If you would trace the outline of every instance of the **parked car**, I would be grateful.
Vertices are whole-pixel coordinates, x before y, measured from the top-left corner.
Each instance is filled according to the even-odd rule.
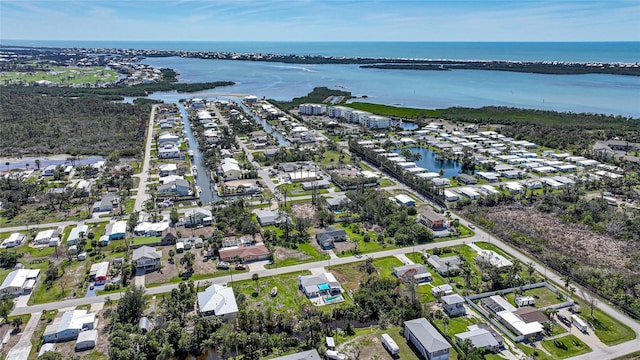
[[[475,229],[475,225],[471,224],[470,223],[468,227],[471,229]]]
[[[218,269],[224,270],[228,270],[230,268],[230,264],[226,262],[222,261],[219,261],[216,267]]]
[[[236,270],[244,270],[246,269],[246,265],[242,264],[237,264],[235,267]]]
[[[567,326],[569,327],[571,326],[571,322],[568,317],[562,314],[557,314],[557,318],[563,323]]]

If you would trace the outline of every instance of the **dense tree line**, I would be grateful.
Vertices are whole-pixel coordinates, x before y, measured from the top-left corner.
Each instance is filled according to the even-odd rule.
[[[543,110],[521,109],[506,107],[489,106],[475,109],[457,107],[438,110],[438,116],[446,119],[486,125],[495,124],[505,125],[499,131],[504,135],[509,136],[518,140],[525,139],[547,147],[571,150],[579,154],[584,154],[596,140],[606,140],[618,137],[631,141],[640,141],[640,120],[626,117],[587,113],[560,112]]]
[[[344,97],[344,100],[351,98],[351,93],[347,91],[338,90],[332,89],[325,87],[315,87],[310,93],[305,96],[301,97],[297,97],[288,102],[269,99],[269,102],[273,104],[282,110],[286,111],[294,108],[304,103],[323,103],[330,97],[336,96],[339,97]]]
[[[2,110],[0,116],[0,154],[14,156],[21,153],[33,153],[58,154],[63,153],[76,154],[109,155],[115,148],[123,156],[139,155],[141,151],[150,109],[147,105],[136,105],[113,102],[94,97],[71,98],[52,96],[43,96],[14,91],[13,86],[0,91],[0,106]]]
[[[553,193],[546,191],[535,196],[532,192],[517,196],[501,194],[487,196],[478,201],[461,204],[464,214],[474,221],[488,228],[497,235],[533,255],[540,261],[564,275],[567,286],[571,281],[575,281],[615,303],[630,313],[640,316],[640,223],[637,213],[610,206],[607,202],[599,198],[586,199],[577,187]],[[605,249],[597,251],[595,255],[587,249],[605,243],[620,249],[620,253]],[[557,230],[548,233],[540,223],[545,223]],[[566,243],[566,236],[576,238],[574,243]],[[557,223],[549,224],[552,220]]]

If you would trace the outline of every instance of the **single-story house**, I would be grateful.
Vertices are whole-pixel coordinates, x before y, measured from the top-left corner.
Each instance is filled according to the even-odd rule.
[[[323,180],[319,180],[311,182],[303,182],[302,185],[303,190],[313,190],[314,188],[319,189],[326,189],[330,187],[330,181],[325,179],[321,179]]]
[[[51,325],[47,326],[44,332],[43,339],[45,343],[66,341],[76,339],[82,330],[92,330],[96,321],[96,313],[88,313],[87,310],[72,310],[64,313],[61,318],[55,320]]]
[[[117,221],[112,223],[107,224],[105,228],[105,235],[108,236],[109,240],[114,240],[123,239],[126,237],[127,221]]]
[[[88,225],[78,225],[78,226],[72,229],[67,239],[67,245],[71,246],[72,245],[76,245],[80,243],[81,237],[86,237],[86,234],[87,236],[89,230]]]
[[[192,208],[187,210],[184,214],[185,226],[188,227],[200,225],[208,226],[213,224],[213,219],[212,212],[204,208]]]
[[[108,246],[110,242],[109,236],[107,235],[103,235],[99,238],[98,242],[99,246],[105,247],[103,246]]]
[[[216,316],[224,321],[235,318],[238,312],[238,308],[235,297],[234,292],[232,287],[228,287],[216,284],[213,284],[201,292],[197,292],[198,313],[202,316]]]
[[[220,171],[224,178],[229,180],[234,179],[239,179],[242,175],[242,171],[238,163],[235,163],[230,161],[226,161],[221,164]],[[228,158],[224,159],[227,160],[232,160],[234,159]]]
[[[172,193],[178,196],[187,196],[194,195],[190,184],[187,180],[181,179],[176,179],[166,183],[162,185],[158,188],[158,193],[165,194],[170,194]]]
[[[332,295],[341,293],[341,286],[332,273],[327,272],[325,273],[315,275],[299,276],[298,281],[299,287],[308,298],[312,298],[324,295]]]
[[[418,264],[409,264],[399,267],[395,267],[393,273],[398,279],[405,278],[408,276],[413,276],[417,283],[427,282],[431,281],[431,275],[424,265]]]
[[[119,203],[119,199],[116,193],[108,193],[99,201],[94,203],[93,208],[93,212],[109,212],[113,210],[115,206]]]
[[[429,255],[427,259],[427,263],[436,270],[439,274],[444,276],[458,273],[460,270],[460,266],[462,262],[458,256],[454,256],[446,257],[442,258],[437,255]]]
[[[430,360],[448,360],[451,347],[449,343],[431,323],[424,318],[420,318],[404,322],[404,337],[413,344],[422,356],[424,358]]]
[[[159,268],[161,263],[162,252],[148,246],[143,246],[138,248],[133,251],[133,261],[136,268],[149,271],[150,270],[155,270]]]
[[[453,317],[463,315],[467,312],[466,311],[464,305],[465,301],[463,297],[457,294],[453,294],[449,295],[441,296],[440,301],[443,305],[443,309],[449,317]]]
[[[496,353],[499,352],[502,346],[502,341],[499,342],[494,336],[491,332],[486,329],[472,325],[473,326],[469,326],[469,331],[461,333],[455,335],[455,339],[459,346],[462,346],[467,339],[470,340],[472,345],[476,348],[482,351],[488,351]],[[503,338],[500,335],[500,340]]]
[[[7,239],[3,240],[2,244],[0,246],[2,248],[12,248],[18,246],[20,246],[26,238],[26,235],[25,235],[21,233],[12,233]]]
[[[473,185],[478,183],[476,182],[478,182],[476,178],[470,175],[466,174],[460,174],[457,176],[457,180],[467,185]]]
[[[18,269],[20,270],[15,270],[9,273],[0,286],[0,297],[12,296],[16,296],[30,293],[33,289],[40,273],[40,269]]]
[[[78,335],[75,346],[75,351],[82,351],[91,349],[95,347],[97,342],[98,336],[98,330],[87,330],[85,331],[81,331]]]
[[[549,318],[539,309],[531,306],[523,306],[512,312],[518,316],[526,323],[538,322],[542,324],[549,322]]]
[[[257,219],[260,225],[263,226],[275,225],[279,222],[279,218],[280,216],[278,211],[266,210],[262,210],[262,209],[257,211],[256,216],[257,214]]]
[[[475,258],[478,263],[488,265],[497,268],[502,268],[511,266],[513,263],[507,259],[503,256],[491,250],[481,250]]]
[[[106,283],[108,278],[109,270],[109,261],[103,261],[103,262],[92,264],[89,275],[89,280],[94,281],[96,285],[100,285]]]
[[[138,236],[161,236],[169,227],[169,222],[160,222],[156,223],[146,222],[141,222],[136,226],[134,230],[134,234]]]
[[[333,228],[334,227],[326,227],[320,232],[316,234],[316,240],[319,245],[324,249],[329,249],[334,247],[334,242],[339,241],[347,241],[347,234],[345,230]]]
[[[327,209],[333,211],[337,210],[341,210],[345,202],[349,201],[349,199],[344,195],[339,195],[334,197],[326,198],[326,203]]]
[[[453,289],[450,284],[442,284],[444,285],[434,286],[431,290],[432,294],[436,297],[444,296],[448,295],[453,294]]]
[[[258,243],[254,245],[244,246],[237,246],[218,249],[220,260],[229,262],[234,261],[248,262],[252,261],[265,260],[269,259],[270,255],[269,249],[262,243]]]
[[[407,195],[403,194],[400,194],[395,196],[395,200],[397,203],[407,207],[414,206],[415,206],[415,200],[414,200]]]
[[[421,223],[428,227],[432,229],[443,228],[445,227],[445,218],[441,215],[430,209],[427,210],[419,214],[418,219]]]
[[[34,239],[34,244],[37,245],[48,245],[50,244],[52,239],[58,239],[61,232],[59,229],[49,229],[51,230],[46,230],[38,232],[38,233]]]

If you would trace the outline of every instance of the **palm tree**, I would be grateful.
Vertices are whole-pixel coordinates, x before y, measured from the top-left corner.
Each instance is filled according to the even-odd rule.
[[[20,327],[23,323],[23,319],[20,317],[16,317],[11,321],[11,325],[14,327],[14,330],[16,333],[20,331]]]
[[[259,275],[256,273],[255,272],[252,276],[252,280],[255,282],[256,286],[256,293],[259,293]]]

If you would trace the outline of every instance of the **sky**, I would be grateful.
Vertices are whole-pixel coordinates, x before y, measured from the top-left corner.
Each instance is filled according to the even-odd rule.
[[[358,1],[342,0],[196,0],[107,0],[50,0],[42,1],[20,0],[0,0],[0,39],[29,40],[224,41],[640,41],[640,0],[578,1],[536,1],[504,0],[499,1],[363,0]]]

